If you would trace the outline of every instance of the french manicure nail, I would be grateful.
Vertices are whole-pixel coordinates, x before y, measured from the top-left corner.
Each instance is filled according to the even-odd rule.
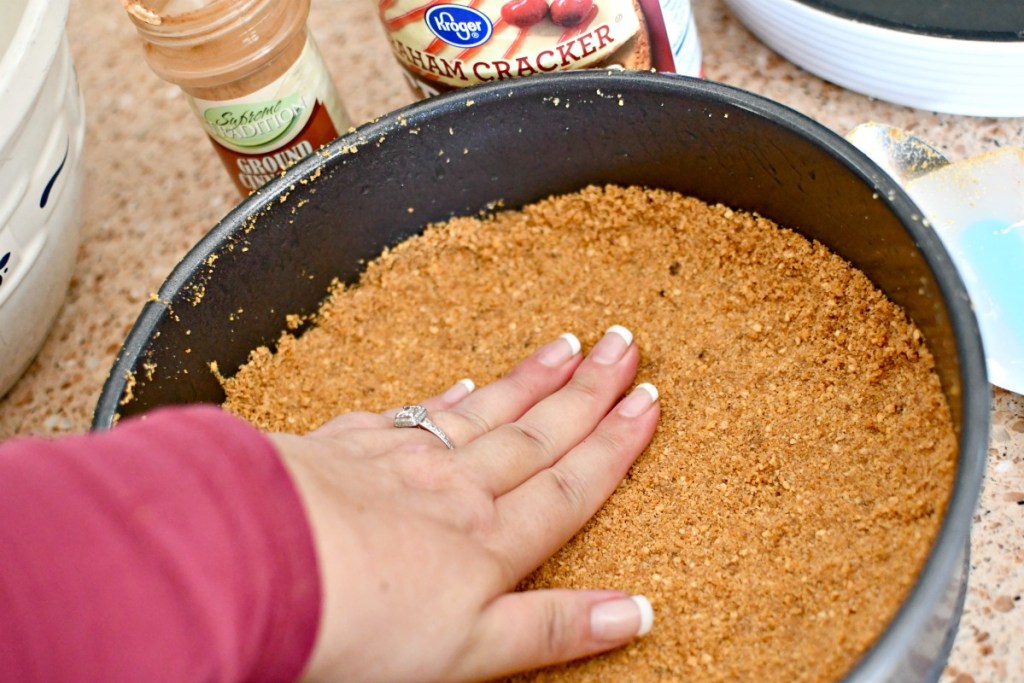
[[[558,367],[580,353],[581,348],[581,344],[578,338],[572,333],[565,333],[554,341],[547,344],[538,351],[537,360],[543,365],[550,367]]]
[[[626,417],[636,417],[644,413],[651,405],[658,400],[659,393],[656,387],[649,383],[641,383],[635,387],[633,391],[622,401],[619,407],[620,414]]]
[[[598,603],[591,608],[591,633],[594,638],[606,641],[618,641],[645,635],[652,629],[654,617],[653,609],[648,599],[641,595],[611,600]]]
[[[454,385],[444,392],[442,399],[450,403],[454,403],[464,398],[475,390],[476,386],[474,382],[469,378],[465,378],[460,380]]]
[[[653,608],[649,600],[644,595],[635,595],[630,598],[637,606],[640,611],[640,626],[636,634],[638,636],[644,636],[648,634],[653,627],[654,617],[654,613]]]
[[[613,325],[607,329],[605,334],[591,352],[591,356],[596,363],[611,365],[621,359],[633,341],[633,335],[628,329],[620,325]]]

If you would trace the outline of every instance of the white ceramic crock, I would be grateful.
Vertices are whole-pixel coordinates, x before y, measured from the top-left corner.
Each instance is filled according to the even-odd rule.
[[[82,153],[85,126],[83,105],[65,32],[69,0],[1,0],[0,11],[0,211],[0,396],[21,376],[41,346],[65,298],[78,247],[79,213],[82,191]]]

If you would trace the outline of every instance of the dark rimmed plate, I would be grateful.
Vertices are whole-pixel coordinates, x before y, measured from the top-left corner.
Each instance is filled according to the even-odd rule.
[[[1024,1],[1010,0],[725,0],[739,19],[770,48],[807,71],[843,87],[876,98],[929,111],[980,116],[1024,117]]]
[[[1024,40],[1024,3],[1020,0],[797,0],[807,6],[845,18],[889,29],[918,33],[932,36],[968,40],[1003,41],[1011,42]]]

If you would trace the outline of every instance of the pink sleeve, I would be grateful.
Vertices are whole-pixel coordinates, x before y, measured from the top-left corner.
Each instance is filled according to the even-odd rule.
[[[56,440],[26,439],[0,445],[0,679],[7,681],[150,681],[173,682],[286,681],[298,678],[312,649],[319,620],[320,584],[311,532],[295,488],[270,441],[253,427],[211,406],[157,410],[144,419],[129,421],[110,432]]]

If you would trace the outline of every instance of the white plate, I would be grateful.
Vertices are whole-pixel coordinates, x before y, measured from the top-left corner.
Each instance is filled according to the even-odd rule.
[[[725,0],[737,17],[755,34],[776,52],[810,72],[846,88],[887,101],[931,111],[981,116],[1011,117],[1024,115],[1024,40],[973,40],[933,35],[858,21],[812,7],[796,0]]]
[[[1002,148],[943,167],[904,184],[907,192],[927,216],[930,223],[944,243],[964,281],[978,319],[991,383],[1019,394],[1024,394],[1024,148]]]

